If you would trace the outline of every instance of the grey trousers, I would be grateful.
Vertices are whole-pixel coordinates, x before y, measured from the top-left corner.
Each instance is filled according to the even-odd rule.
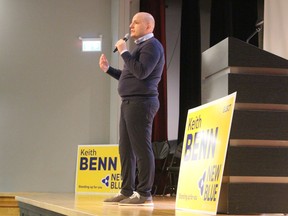
[[[153,98],[122,99],[120,121],[119,128],[120,132],[119,149],[121,164],[121,170],[122,182],[121,193],[126,196],[131,196],[135,190],[142,196],[147,197],[151,195],[151,190],[153,185],[155,172],[155,161],[151,141],[153,120],[159,108],[159,101],[157,97]],[[137,188],[135,188],[136,168],[138,169],[138,181]]]

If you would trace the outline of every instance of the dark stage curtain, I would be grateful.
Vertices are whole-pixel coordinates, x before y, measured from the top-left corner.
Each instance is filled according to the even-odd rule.
[[[239,0],[212,0],[211,5],[211,11],[210,46],[213,46],[227,37],[234,37],[244,41],[256,30],[255,25],[257,21],[262,18],[257,14],[257,7],[259,0],[251,0],[247,1]],[[250,40],[250,44],[258,46],[258,37],[256,36]]]
[[[201,105],[201,44],[200,21],[200,15],[199,0],[182,0],[181,34],[180,55],[180,84],[179,107],[179,116],[178,139],[178,143],[182,142],[184,137],[186,120],[188,111],[190,109]]]
[[[159,84],[159,92],[160,108],[154,120],[153,127],[152,141],[163,141],[168,139],[167,130],[167,69],[165,64],[163,71],[162,79]],[[140,0],[140,12],[147,12],[152,14],[155,20],[155,25],[154,34],[157,39],[161,42],[166,51],[166,43],[165,20],[165,0]],[[165,56],[166,59],[166,53]]]

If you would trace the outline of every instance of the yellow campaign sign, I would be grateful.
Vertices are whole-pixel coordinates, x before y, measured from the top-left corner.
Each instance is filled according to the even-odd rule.
[[[217,210],[224,167],[231,126],[236,98],[236,91],[235,93],[195,108],[189,110],[186,123],[183,144],[177,191],[176,200],[176,209],[181,210],[185,210],[200,213],[216,214]]]
[[[120,191],[122,181],[121,176],[121,167],[119,154],[118,149],[118,145],[78,145],[77,160],[76,172],[75,191],[77,193],[116,193]]]

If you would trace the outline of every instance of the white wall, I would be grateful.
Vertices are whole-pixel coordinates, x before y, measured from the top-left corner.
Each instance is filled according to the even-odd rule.
[[[263,41],[264,45],[263,46],[264,50],[268,51],[274,54],[282,57],[288,59],[288,24],[287,26],[288,15],[287,11],[288,7],[288,0],[265,0],[264,7],[264,37]]]
[[[99,53],[82,53],[78,37],[103,35],[103,52],[111,53],[111,2],[106,0],[0,0],[0,145],[0,192],[27,191],[55,191],[59,192],[74,191],[76,152],[78,144],[100,143],[109,143],[110,115],[110,78],[105,74],[101,72],[98,66]]]

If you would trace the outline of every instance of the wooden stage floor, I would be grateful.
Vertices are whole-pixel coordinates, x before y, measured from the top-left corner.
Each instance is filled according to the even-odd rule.
[[[108,216],[158,216],[163,215],[168,216],[172,215],[175,216],[201,216],[201,214],[194,214],[190,212],[175,210],[175,197],[161,196],[157,196],[153,197],[154,206],[128,206],[108,205],[103,203],[103,200],[112,195],[77,195],[73,193],[29,193],[16,196],[16,200],[19,202],[62,214],[72,216],[99,216],[97,215]],[[277,215],[277,214],[270,214],[268,215]],[[279,216],[284,214],[278,214]]]

